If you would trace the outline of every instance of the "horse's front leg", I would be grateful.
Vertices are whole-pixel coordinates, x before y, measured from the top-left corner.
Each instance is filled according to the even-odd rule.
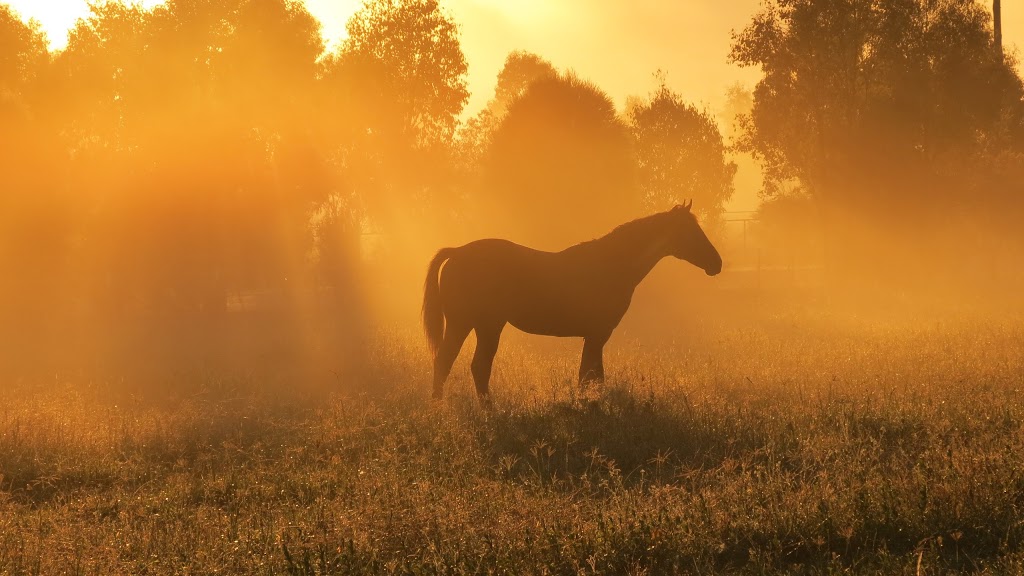
[[[579,374],[579,382],[581,385],[592,381],[600,382],[604,382],[603,355],[603,347],[607,340],[607,337],[588,337],[584,339],[584,344]]]

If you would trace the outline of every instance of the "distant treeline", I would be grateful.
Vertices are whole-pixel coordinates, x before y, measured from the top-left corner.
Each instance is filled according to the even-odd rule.
[[[72,29],[66,50],[50,53],[42,32],[0,4],[0,34],[9,39],[0,70],[3,188],[0,192],[3,295],[11,310],[30,317],[71,299],[106,314],[123,314],[126,308],[220,311],[233,291],[292,292],[353,282],[361,231],[384,232],[393,251],[434,249],[422,237],[439,238],[452,230],[515,235],[528,242],[554,244],[587,238],[639,213],[691,197],[712,218],[732,192],[733,165],[726,160],[726,146],[711,115],[687,104],[663,86],[622,114],[599,88],[527,52],[510,54],[489,106],[466,123],[459,122],[468,97],[465,59],[454,20],[432,0],[373,0],[348,22],[348,37],[334,52],[326,52],[318,23],[299,2],[280,0],[173,0],[152,10],[119,3],[99,3]]]
[[[433,0],[371,0],[347,23],[348,37],[336,50],[326,52],[319,24],[300,3],[287,0],[172,0],[154,9],[101,1],[72,29],[66,50],[50,53],[43,33],[0,3],[0,176],[0,300],[5,332],[75,318],[118,318],[166,312],[215,317],[248,292],[275,293],[283,306],[318,291],[352,308],[357,306],[363,232],[383,232],[392,258],[417,269],[437,243],[480,235],[506,236],[551,249],[594,236],[631,217],[689,199],[713,231],[733,188],[733,153],[750,153],[763,165],[765,198],[803,198],[816,209],[775,209],[764,217],[848,214],[878,230],[919,230],[981,216],[985,233],[1018,229],[1024,183],[1024,91],[1011,54],[995,48],[990,13],[970,0],[774,0],[734,37],[731,61],[765,72],[752,93],[734,89],[729,98],[729,142],[710,113],[685,102],[662,81],[618,111],[603,90],[531,53],[510,53],[488,106],[464,122],[467,65],[454,19]],[[857,244],[835,235],[834,245]]]

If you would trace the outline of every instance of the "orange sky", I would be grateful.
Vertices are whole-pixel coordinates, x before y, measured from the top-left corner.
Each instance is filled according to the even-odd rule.
[[[477,111],[493,93],[494,80],[508,52],[521,48],[544,56],[560,68],[570,68],[607,90],[620,107],[628,95],[647,93],[653,86],[652,72],[661,69],[667,72],[669,84],[690,100],[718,107],[725,89],[736,80],[751,85],[757,80],[756,72],[730,66],[726,63],[731,31],[743,27],[760,5],[760,0],[688,0],[684,1],[640,0],[441,0],[461,25],[463,47],[470,65],[469,80],[472,96],[467,110]],[[87,14],[86,0],[5,0],[24,16],[40,20],[57,49],[66,44],[66,31],[77,18]],[[325,35],[332,44],[344,35],[344,22],[361,4],[361,0],[306,0],[309,10],[323,22]],[[1007,45],[1018,45],[1024,33],[1024,5],[1016,2],[1004,2],[1004,37]],[[147,7],[163,0],[142,0]]]

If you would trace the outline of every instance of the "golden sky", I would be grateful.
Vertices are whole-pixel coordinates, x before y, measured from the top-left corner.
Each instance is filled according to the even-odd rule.
[[[666,71],[669,84],[687,99],[717,108],[727,87],[737,81],[752,85],[757,79],[756,71],[739,69],[726,63],[731,31],[741,29],[760,6],[760,0],[440,0],[461,25],[463,47],[470,65],[469,82],[472,96],[467,110],[478,110],[492,94],[496,76],[508,52],[518,49],[532,51],[552,61],[558,68],[571,69],[605,89],[621,107],[628,95],[644,94],[654,87],[653,73],[659,69]],[[66,45],[66,32],[76,19],[87,14],[86,0],[5,0],[25,17],[39,20],[56,49]],[[363,0],[305,0],[309,9],[323,24],[325,37],[333,44],[343,37],[346,19],[360,6]],[[1006,1],[1003,6],[1004,34],[1006,46],[1017,45],[1024,34],[1024,4]],[[142,0],[149,7],[163,0]]]

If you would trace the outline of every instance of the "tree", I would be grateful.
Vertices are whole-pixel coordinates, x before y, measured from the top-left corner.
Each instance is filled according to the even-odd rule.
[[[550,62],[532,53],[524,51],[513,51],[507,57],[504,65],[498,76],[494,98],[488,106],[498,118],[503,117],[509,105],[517,99],[537,80],[543,78],[553,78],[559,73]]]
[[[25,24],[7,4],[0,4],[0,125],[4,126],[0,134],[0,164],[8,192],[22,184],[19,175],[24,170],[26,146],[34,140],[33,134],[40,124],[39,88],[46,74],[50,58],[46,45],[46,38],[37,23]]]
[[[534,54],[523,51],[512,51],[506,58],[505,63],[498,76],[494,95],[477,115],[469,119],[462,127],[458,135],[459,156],[464,172],[475,173],[479,169],[491,137],[504,118],[511,103],[520,97],[533,82],[540,78],[557,77],[558,72],[550,62]]]
[[[638,212],[641,205],[634,181],[634,165],[628,129],[616,114],[610,98],[595,86],[571,74],[537,78],[508,108],[508,112],[492,136],[484,162],[484,188],[488,195],[486,199],[498,227],[523,241],[553,248],[600,235]]]
[[[765,167],[765,193],[773,196],[788,180],[797,179],[806,186],[823,188],[819,181],[829,148],[830,139],[847,132],[849,127],[843,124],[853,118],[851,97],[855,95],[856,69],[866,37],[861,13],[867,9],[867,4],[853,0],[828,3],[805,0],[782,0],[769,3],[747,28],[735,37],[730,61],[746,66],[761,66],[765,76],[756,86],[752,123],[741,148],[754,152]]]
[[[75,148],[83,198],[95,193],[83,233],[101,276],[115,279],[97,289],[120,291],[111,299],[120,303],[141,297],[156,307],[176,306],[209,311],[224,306],[226,290],[295,286],[311,276],[306,256],[315,252],[314,241],[324,237],[322,218],[315,233],[309,216],[344,192],[328,159],[333,156],[320,130],[322,111],[318,106],[318,62],[323,46],[319,25],[301,3],[279,0],[173,0],[152,10],[114,2],[92,4],[92,16],[79,22],[57,64],[66,101],[59,107],[65,115],[71,147]]]
[[[774,0],[734,39],[731,61],[745,66],[759,66],[765,74],[755,89],[754,103],[740,147],[755,154],[765,167],[765,194],[773,195],[795,184],[821,202],[848,210],[870,206],[873,214],[905,214],[926,200],[964,196],[968,189],[953,185],[956,173],[966,173],[961,161],[972,158],[1000,131],[1006,115],[1020,108],[1021,81],[1006,63],[992,59],[989,19],[983,8],[968,0],[890,0],[821,2],[810,0]]]
[[[524,51],[512,51],[506,58],[504,65],[497,78],[494,96],[478,114],[467,122],[459,137],[463,145],[470,149],[473,156],[478,158],[494,129],[498,126],[506,114],[510,104],[521,96],[535,80],[542,78],[556,77],[559,73],[550,62],[534,54]]]
[[[466,85],[467,64],[459,43],[458,29],[451,17],[443,12],[436,0],[370,0],[348,22],[348,37],[337,53],[326,56],[321,71],[330,123],[339,159],[348,167],[350,185],[357,191],[365,214],[374,225],[388,231],[396,241],[403,232],[412,243],[418,235],[412,230],[418,221],[432,220],[424,217],[408,220],[410,206],[425,211],[449,204],[454,193],[451,183],[455,167],[452,143],[459,116],[468,97]]]
[[[764,167],[764,192],[769,198],[788,192],[810,196],[821,216],[824,252],[829,269],[857,269],[883,275],[887,284],[943,269],[951,262],[980,262],[973,253],[982,242],[980,231],[989,228],[999,213],[1019,208],[1019,184],[995,174],[1014,174],[1005,162],[1019,160],[1024,131],[1024,90],[1010,60],[993,57],[993,33],[989,12],[972,0],[772,0],[733,41],[731,61],[743,65],[760,67],[764,76],[755,88],[753,105],[739,147],[754,154]]]
[[[39,76],[49,57],[45,36],[36,22],[29,24],[24,23],[8,4],[0,4],[0,38],[3,48],[0,52],[0,96],[5,115],[9,113],[8,106],[15,106],[14,99],[25,99],[34,82]]]
[[[635,143],[639,186],[648,210],[661,211],[690,198],[703,218],[713,221],[720,217],[725,203],[733,193],[733,180],[737,166],[726,158],[726,147],[716,122],[707,111],[701,111],[687,104],[663,82],[646,101],[633,104],[626,112]]]
[[[727,89],[723,120],[727,133],[730,138],[734,138],[742,134],[744,118],[749,117],[753,106],[753,92],[741,83],[736,82]]]
[[[385,98],[368,104],[382,106],[399,121],[397,128],[403,136],[416,144],[429,145],[450,141],[457,124],[457,118],[469,96],[466,86],[467,64],[459,43],[457,26],[451,18],[442,12],[437,0],[373,0],[365,4],[346,25],[348,36],[339,53],[328,60],[326,73],[349,72],[352,81],[371,83],[376,90],[373,95]]]
[[[63,186],[66,166],[66,152],[44,105],[52,55],[48,52],[45,36],[36,22],[24,23],[8,5],[0,3],[0,343],[10,360],[25,356],[29,344],[52,343],[62,332],[61,318],[73,307],[71,298],[60,298],[74,240],[70,197]]]

